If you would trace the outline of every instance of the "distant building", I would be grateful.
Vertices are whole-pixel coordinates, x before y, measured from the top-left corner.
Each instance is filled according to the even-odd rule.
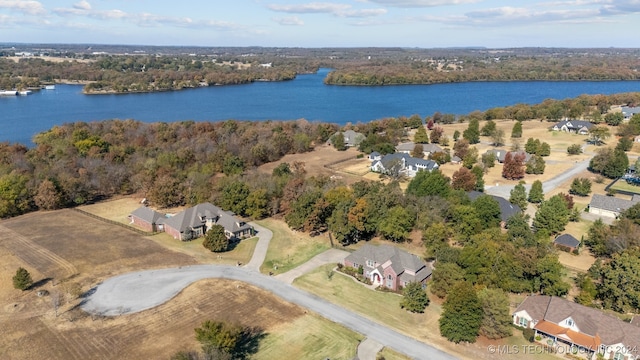
[[[590,132],[588,131],[595,125],[587,121],[577,120],[564,120],[555,124],[551,129],[555,131],[560,131],[579,134],[586,135]]]
[[[378,160],[373,160],[371,167],[371,171],[385,174],[398,173],[403,174],[409,177],[415,177],[418,171],[422,170],[427,171],[431,171],[436,169],[440,166],[435,161],[416,158],[410,156],[404,153],[395,153],[386,155]]]
[[[350,147],[355,147],[359,145],[365,137],[362,133],[357,132],[353,130],[347,130],[342,132],[344,139],[345,146]],[[341,132],[336,132],[333,136],[328,139],[327,144],[332,145],[332,137],[337,135]]]
[[[567,251],[572,252],[576,251],[579,247],[581,242],[573,236],[569,234],[562,234],[554,239],[553,244],[558,247]]]
[[[396,146],[395,150],[399,153],[411,154],[417,144],[410,142],[401,143]],[[420,144],[423,148],[424,157],[427,157],[432,154],[437,152],[441,152],[444,150],[436,144]]]
[[[640,114],[640,107],[632,107],[624,106],[621,108],[624,119],[624,120],[628,120],[636,114]]]
[[[621,213],[639,202],[640,202],[640,198],[635,196],[630,200],[623,199],[612,196],[607,196],[598,194],[594,194],[589,205],[589,213],[613,218],[617,218]]]

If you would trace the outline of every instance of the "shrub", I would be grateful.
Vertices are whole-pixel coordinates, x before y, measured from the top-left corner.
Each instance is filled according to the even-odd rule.
[[[567,149],[567,153],[570,155],[577,155],[582,153],[582,149],[580,145],[578,144],[572,144],[574,145],[570,145]]]
[[[19,267],[16,272],[15,276],[13,278],[13,282],[14,288],[21,290],[26,290],[32,286],[33,282],[30,273],[25,269],[21,267]]]
[[[535,330],[532,329],[527,327],[523,329],[523,335],[526,340],[530,342],[534,342],[535,334]]]

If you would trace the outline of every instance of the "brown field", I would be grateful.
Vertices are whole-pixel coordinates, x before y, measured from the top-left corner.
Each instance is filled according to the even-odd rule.
[[[361,158],[350,159],[333,165],[327,166],[332,170],[334,170],[340,173],[344,173],[350,175],[363,176],[370,172],[371,163],[372,162],[365,157]]]
[[[179,350],[199,350],[199,344],[195,341],[193,329],[208,319],[235,321],[247,326],[259,327],[264,333],[255,359],[283,359],[292,351],[301,358],[352,359],[361,336],[292,304],[287,303],[267,292],[240,282],[221,280],[204,280],[191,285],[170,301],[156,308],[139,313],[117,317],[93,317],[78,309],[79,295],[107,277],[129,271],[210,262],[201,244],[168,242],[155,236],[147,238],[121,227],[89,217],[73,210],[33,213],[0,222],[0,325],[3,330],[0,339],[0,359],[152,359],[167,358]],[[13,289],[11,278],[19,266],[25,267],[39,284],[24,292]],[[251,238],[223,256],[218,262],[227,263],[234,256],[250,259],[256,240]],[[127,213],[124,208],[107,203],[92,205],[91,210],[118,217],[118,210]],[[56,317],[52,299],[60,295],[61,303]],[[288,340],[293,336],[302,341],[295,346],[288,346]],[[47,290],[51,294],[38,298],[35,290]],[[186,245],[182,252],[177,248],[181,245]]]
[[[262,165],[257,169],[261,172],[271,174],[274,168],[281,163],[285,162],[292,164],[297,161],[304,163],[308,175],[313,176],[323,175],[332,176],[337,179],[342,179],[349,183],[355,182],[361,180],[361,176],[346,173],[325,167],[330,164],[344,160],[355,159],[360,152],[356,149],[350,148],[345,151],[338,151],[331,146],[324,144],[315,147],[313,151],[307,153],[297,154],[290,154],[275,162],[269,163]]]

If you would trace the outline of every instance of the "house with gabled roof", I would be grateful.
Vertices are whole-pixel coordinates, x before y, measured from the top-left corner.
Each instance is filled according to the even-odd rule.
[[[564,120],[557,123],[551,127],[551,130],[560,131],[579,134],[583,135],[587,135],[590,129],[595,125],[588,121],[578,120]]]
[[[395,149],[397,153],[411,154],[415,148],[416,144],[412,142],[404,142],[406,143],[401,143],[397,145]],[[436,144],[429,143],[427,144],[422,144],[424,157],[427,157],[432,154],[438,152],[443,152],[442,148]]]
[[[214,225],[222,225],[228,239],[241,239],[253,235],[253,227],[235,216],[232,212],[226,211],[212,204],[207,202],[186,209],[172,216],[168,216],[154,211],[145,207],[136,210],[129,216],[134,224],[147,229],[151,226],[157,226],[157,231],[163,231],[182,241],[191,240],[202,236]]]
[[[479,197],[483,195],[487,195],[492,197],[498,204],[500,208],[500,214],[502,226],[504,226],[509,218],[518,213],[522,212],[521,208],[518,205],[510,203],[508,200],[499,196],[486,194],[482,192],[476,191],[471,191],[466,193],[471,201],[475,201]]]
[[[414,177],[418,171],[431,171],[436,169],[440,166],[435,161],[411,157],[410,155],[403,153],[396,153],[392,154],[388,154],[379,159],[372,162],[371,171],[386,174],[392,173],[396,171],[409,177]]]
[[[153,232],[164,231],[163,226],[166,215],[158,212],[146,206],[143,206],[133,211],[129,216],[130,223],[139,227],[149,232]]]
[[[640,198],[637,196],[633,196],[631,200],[628,200],[611,196],[607,196],[599,194],[594,194],[588,206],[590,213],[612,218],[617,218],[621,213],[639,202],[640,202]]]
[[[605,359],[626,360],[635,360],[640,359],[640,327],[623,321],[594,308],[589,307],[557,297],[538,295],[533,295],[526,298],[517,308],[513,314],[513,323],[518,326],[534,329],[537,336],[543,337],[555,346],[564,346],[574,349],[578,348],[590,354],[597,353],[603,354]]]
[[[627,120],[631,119],[634,115],[639,114],[640,114],[640,107],[636,107],[622,106],[621,109],[623,115],[623,119],[626,120]]]
[[[570,234],[563,234],[556,237],[553,242],[555,246],[567,251],[572,252],[576,251],[579,247],[581,243],[580,241]]]
[[[347,130],[342,132],[344,139],[344,143],[346,147],[353,147],[357,146],[365,139],[365,135],[361,133],[357,132],[353,130]],[[340,130],[339,132],[334,133],[332,137],[331,136],[327,142],[328,145],[332,145],[332,141],[331,138],[336,135],[340,134]]]
[[[417,282],[422,284],[426,284],[427,279],[432,275],[432,270],[430,266],[417,256],[390,245],[376,245],[366,244],[349,255],[343,261],[344,265],[358,269],[359,267],[363,267],[363,275],[371,281],[375,286],[382,286],[395,291],[399,290],[403,287],[412,282]]]

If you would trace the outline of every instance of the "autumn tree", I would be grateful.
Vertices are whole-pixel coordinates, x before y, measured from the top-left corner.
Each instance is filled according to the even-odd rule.
[[[40,184],[34,197],[34,201],[36,206],[41,209],[46,210],[51,210],[58,209],[63,206],[64,202],[63,197],[59,188],[54,182],[48,179],[44,179]]]
[[[443,310],[442,314],[439,320],[440,334],[450,341],[455,343],[466,342],[475,342],[480,330],[483,318],[483,312],[482,305],[472,285],[464,280],[455,284],[450,291],[445,301],[442,306]]]
[[[422,144],[415,144],[415,145],[411,153],[411,156],[415,158],[423,158],[424,156],[424,148]]]
[[[419,126],[416,131],[415,135],[414,136],[414,142],[417,144],[425,144],[429,143],[429,137],[424,127],[425,126]]]
[[[229,240],[225,234],[224,227],[220,225],[212,225],[212,227],[206,232],[204,241],[203,242],[203,246],[207,249],[213,252],[224,252],[228,250],[229,246]]]
[[[466,191],[470,191],[475,189],[476,184],[477,180],[475,175],[470,170],[463,166],[460,169],[453,173],[452,177],[451,186],[455,191],[460,189]]]
[[[431,141],[431,143],[435,143],[436,144],[441,143],[442,139],[443,141],[443,136],[444,132],[443,128],[439,126],[435,126],[431,131],[430,135]]]
[[[502,146],[505,144],[504,131],[505,130],[500,129],[496,129],[491,135],[491,141],[493,146]]]
[[[13,277],[13,284],[14,288],[24,291],[31,287],[33,281],[30,274],[25,268],[19,267],[16,272],[16,273]]]
[[[464,280],[464,271],[460,266],[455,263],[449,262],[438,262],[432,274],[432,282],[430,286],[430,291],[439,298],[443,298],[447,297],[449,292],[455,284]]]
[[[520,153],[507,152],[504,159],[502,175],[505,178],[511,180],[515,180],[523,178],[525,172],[524,163],[525,155]]]
[[[417,282],[409,282],[403,289],[403,297],[400,303],[400,307],[414,313],[423,313],[425,308],[429,305],[429,299],[426,292],[421,283]]]
[[[466,156],[469,151],[470,147],[469,141],[465,139],[460,139],[462,140],[459,140],[455,143],[453,148],[454,152],[454,156],[458,156],[461,160],[462,159]]]
[[[478,297],[482,306],[483,316],[482,322],[480,328],[480,334],[490,339],[498,339],[511,336],[512,322],[513,320],[509,310],[509,299],[503,290],[496,289],[485,288],[478,292]]]

